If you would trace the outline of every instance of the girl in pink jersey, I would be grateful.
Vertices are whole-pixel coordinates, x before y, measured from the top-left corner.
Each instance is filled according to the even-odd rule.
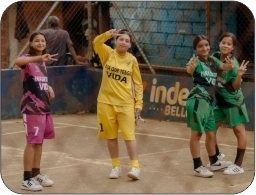
[[[25,148],[23,157],[24,169],[23,181],[21,187],[23,190],[36,191],[42,190],[44,186],[50,186],[54,183],[47,176],[40,173],[40,166],[42,151],[42,147],[44,139],[51,139],[55,138],[55,135],[53,123],[50,106],[50,102],[54,97],[54,93],[52,89],[48,84],[48,80],[45,62],[55,60],[53,57],[57,55],[46,54],[46,40],[44,35],[39,32],[34,32],[30,37],[28,54],[25,54],[15,60],[15,64],[21,68],[21,72],[23,85],[23,95],[21,101],[21,112],[26,133],[26,137],[27,143]]]

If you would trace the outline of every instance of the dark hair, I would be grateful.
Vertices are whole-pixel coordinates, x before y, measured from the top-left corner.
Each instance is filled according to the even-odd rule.
[[[46,38],[44,34],[40,32],[35,32],[31,34],[29,41],[30,43],[34,40],[35,36],[39,35],[43,35],[45,39],[46,42]],[[28,53],[32,56],[36,56],[37,51],[32,47],[29,45],[29,49]],[[45,48],[42,52],[42,54],[46,54],[46,50]]]
[[[47,20],[47,26],[50,27],[58,27],[59,23],[59,18],[56,16],[49,16]]]
[[[121,31],[120,29],[118,33],[121,34],[127,34],[130,38],[130,42],[132,43],[133,42],[131,33],[126,29],[121,29]],[[117,36],[116,38],[117,40],[119,36]]]
[[[237,42],[237,38],[236,37],[233,33],[227,32],[226,32],[222,34],[219,39],[219,42],[221,42],[223,38],[228,37],[230,37],[231,38],[233,42],[233,46],[236,46]]]
[[[204,35],[198,35],[194,37],[193,42],[193,48],[195,51],[198,44],[201,40],[206,40],[209,44],[210,46],[210,42],[208,38]]]

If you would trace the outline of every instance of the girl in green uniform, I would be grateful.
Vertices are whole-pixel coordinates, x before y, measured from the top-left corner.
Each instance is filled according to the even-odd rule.
[[[205,144],[207,152],[209,156],[210,164],[210,168],[212,171],[221,169],[227,167],[233,163],[224,161],[218,159],[215,148],[215,136],[216,126],[215,122],[213,109],[215,104],[214,92],[214,88],[217,76],[217,69],[228,70],[233,67],[233,63],[227,56],[226,63],[222,63],[214,57],[209,56],[210,49],[210,45],[208,40],[206,36],[202,35],[197,35],[193,41],[193,48],[197,54],[197,56],[190,59],[186,67],[188,73],[192,75],[194,85],[189,95],[186,103],[187,117],[187,126],[191,128],[190,141],[190,149],[193,160],[194,168],[194,175],[202,177],[212,177],[213,173],[203,166],[200,156],[200,140],[204,132],[206,135],[206,139]]]
[[[236,45],[237,41],[236,37],[232,33],[226,32],[220,37],[219,42],[219,51],[214,53],[213,56],[219,59],[220,61],[225,62],[225,58],[228,57],[234,61],[235,66],[232,70],[228,71],[218,71],[216,86],[216,94],[217,106],[214,112],[217,129],[223,122],[233,128],[233,131],[237,139],[237,152],[234,164],[230,165],[225,171],[224,169],[224,174],[236,174],[243,173],[244,171],[242,164],[247,142],[246,132],[245,127],[245,123],[249,121],[243,94],[241,88],[242,76],[246,71],[246,69],[248,62],[243,61],[240,67],[237,60],[232,53]],[[217,144],[216,143],[216,148],[217,152],[219,152]]]

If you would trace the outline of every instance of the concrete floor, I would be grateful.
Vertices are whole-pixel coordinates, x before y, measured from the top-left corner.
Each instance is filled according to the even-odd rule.
[[[190,132],[185,123],[168,122],[146,119],[145,123],[140,122],[136,130],[136,136],[138,144],[139,156],[139,160],[141,168],[141,179],[137,181],[130,180],[126,175],[129,170],[129,160],[123,140],[119,136],[120,154],[123,175],[118,179],[107,179],[111,169],[110,160],[106,145],[106,141],[97,139],[97,126],[96,115],[84,114],[78,114],[76,115],[54,115],[54,122],[56,130],[56,138],[53,140],[46,140],[43,147],[43,152],[41,164],[41,172],[48,175],[54,182],[53,187],[46,187],[41,191],[35,193],[46,194],[110,194],[114,193],[123,194],[127,193],[132,194],[160,194],[162,193],[171,194],[234,194],[244,192],[251,192],[256,185],[253,181],[255,174],[255,137],[253,131],[247,131],[248,145],[244,159],[243,165],[245,170],[244,174],[234,175],[224,175],[222,170],[214,172],[214,177],[210,178],[202,178],[193,176],[193,167],[192,160],[189,148],[189,140]],[[21,190],[21,183],[23,176],[23,152],[25,145],[25,137],[23,127],[22,119],[13,119],[11,120],[2,120],[1,139],[1,174],[3,182],[6,186],[4,192],[22,194],[30,194],[35,192]],[[226,155],[225,159],[233,162],[236,154],[236,139],[231,129],[225,128],[221,128],[218,132],[218,140],[221,151]],[[208,159],[204,144],[205,135],[201,142],[201,157],[205,165],[208,163]]]

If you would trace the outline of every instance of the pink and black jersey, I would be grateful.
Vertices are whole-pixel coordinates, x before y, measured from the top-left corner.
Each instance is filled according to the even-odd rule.
[[[23,84],[23,95],[21,101],[21,113],[28,114],[51,114],[50,103],[48,96],[48,80],[45,62],[37,63],[32,62],[34,63],[29,63],[25,65],[21,66],[21,73]],[[25,55],[23,56],[27,56],[29,55]]]

